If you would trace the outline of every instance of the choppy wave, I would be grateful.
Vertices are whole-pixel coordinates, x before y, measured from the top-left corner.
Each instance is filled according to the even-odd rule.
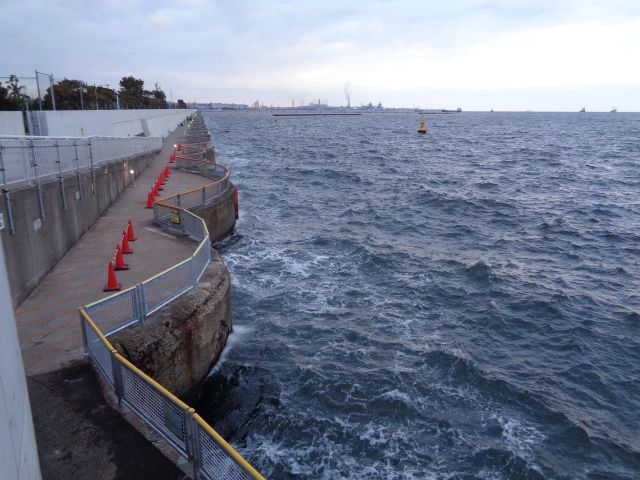
[[[234,332],[220,362],[210,374],[198,409],[268,478],[465,479],[630,479],[640,477],[640,427],[636,419],[640,404],[640,264],[637,141],[640,131],[640,114],[457,114],[432,119],[428,136],[415,135],[415,115],[278,119],[258,114],[212,114],[207,120],[217,145],[218,160],[230,166],[240,192],[240,218],[235,236],[217,245],[232,273]]]

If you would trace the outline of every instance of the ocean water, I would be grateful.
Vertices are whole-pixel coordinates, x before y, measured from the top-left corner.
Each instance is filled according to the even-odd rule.
[[[272,479],[640,479],[640,114],[468,113],[427,117],[428,135],[417,135],[418,115],[375,114],[352,117],[277,118],[257,113],[204,114],[216,146],[218,162],[228,165],[239,188],[240,212],[236,235],[218,246],[232,273],[234,332],[221,362],[210,375],[197,409],[262,472]]]

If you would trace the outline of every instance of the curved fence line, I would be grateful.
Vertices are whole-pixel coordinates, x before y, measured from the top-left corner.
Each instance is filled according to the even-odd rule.
[[[194,171],[207,177],[222,173],[222,178],[195,190],[160,199],[154,203],[154,220],[162,224],[165,220],[164,210],[169,212],[170,221],[199,243],[193,254],[181,262],[130,288],[80,308],[80,318],[85,349],[106,382],[117,398],[119,406],[125,405],[163,438],[181,455],[192,462],[195,479],[264,479],[247,461],[190,407],[118,353],[107,338],[114,333],[135,324],[144,324],[145,318],[197,285],[211,259],[211,250],[209,232],[203,219],[187,210],[201,203],[193,203],[196,199],[204,204],[214,199],[229,187],[229,173],[226,168],[205,160],[208,140],[183,146],[201,156],[199,162],[181,155],[181,162],[194,162],[204,166]],[[202,119],[197,115],[188,128],[195,124],[197,132],[201,130]]]

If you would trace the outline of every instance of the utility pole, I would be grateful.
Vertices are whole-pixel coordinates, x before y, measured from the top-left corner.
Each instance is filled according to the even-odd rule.
[[[38,96],[39,110],[42,111],[42,104],[40,88],[39,81],[38,72],[39,71],[35,70],[36,79]]]
[[[81,80],[80,83],[80,96],[81,110],[84,110],[83,93],[83,84]]]
[[[53,76],[51,73],[49,76],[51,95],[52,101],[52,105],[54,112],[56,109],[55,99],[54,88]]]
[[[96,110],[98,110],[98,98],[97,91],[97,87],[94,83],[94,90],[96,101]]]

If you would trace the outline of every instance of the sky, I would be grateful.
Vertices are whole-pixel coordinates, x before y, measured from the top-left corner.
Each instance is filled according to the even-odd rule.
[[[33,1],[7,2],[0,3],[0,37],[3,51],[0,61],[0,75],[32,76],[35,69],[53,74],[57,78],[77,78],[89,83],[117,85],[121,77],[131,75],[143,79],[150,90],[157,81],[172,100],[252,103],[257,99],[266,105],[288,105],[328,100],[329,105],[346,105],[345,87],[348,83],[352,105],[381,102],[386,106],[490,110],[575,111],[584,106],[588,111],[607,111],[615,106],[621,111],[640,111],[640,1],[542,0],[380,1],[376,0],[306,1],[277,0],[229,1],[182,0]]]

